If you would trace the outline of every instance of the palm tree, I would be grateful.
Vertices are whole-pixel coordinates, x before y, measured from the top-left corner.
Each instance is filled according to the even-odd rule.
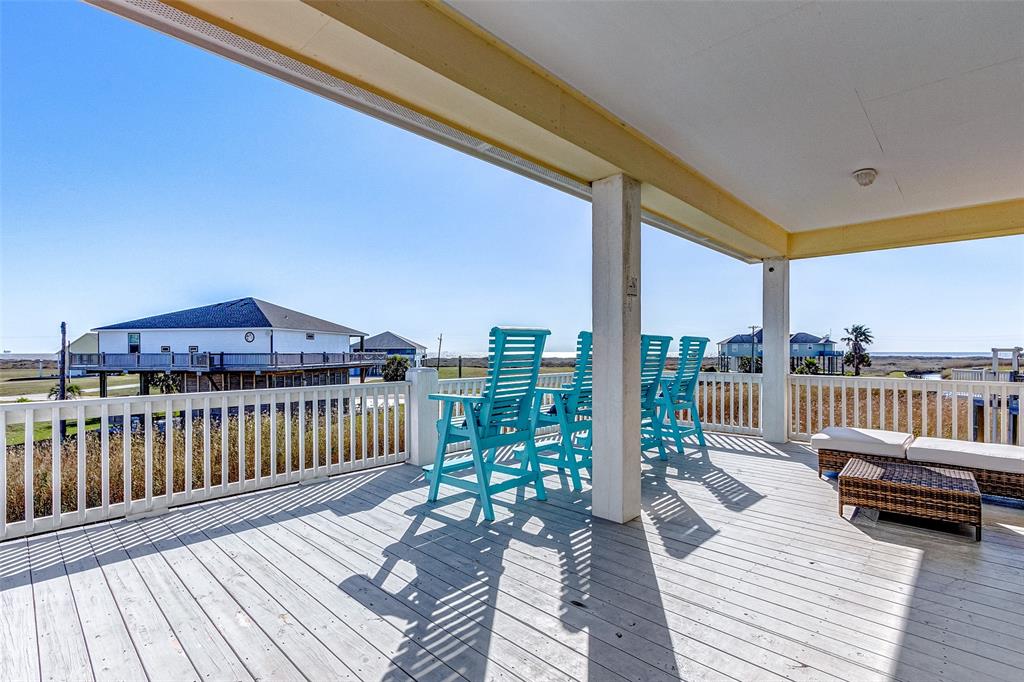
[[[864,324],[855,324],[850,327],[844,329],[846,335],[841,340],[847,344],[849,351],[844,358],[844,364],[852,364],[854,368],[854,376],[860,376],[860,367],[872,364],[865,348],[873,342],[872,331]]]
[[[80,386],[76,384],[67,384],[65,390],[66,399],[75,399],[80,398],[82,394],[82,390]],[[53,385],[48,393],[48,399],[59,399],[59,385]]]

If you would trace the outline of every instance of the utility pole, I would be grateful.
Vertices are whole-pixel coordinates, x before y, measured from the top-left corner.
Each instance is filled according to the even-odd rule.
[[[59,377],[58,399],[62,401],[66,399],[66,352],[67,348],[66,339],[66,322],[62,321],[60,326],[61,330],[61,344],[58,363]],[[66,422],[62,419],[59,423],[60,441],[63,442],[66,438]],[[83,429],[85,425],[81,425]]]
[[[754,374],[756,370],[755,357],[755,347],[756,349],[755,340],[755,333],[758,326],[756,325],[750,325],[751,333],[751,348],[750,367],[749,371]]]
[[[436,367],[439,373],[441,363],[441,349],[442,345],[443,333],[439,334],[438,341],[438,353],[437,358]]]
[[[58,398],[62,400],[66,399],[66,322],[62,321],[60,326],[61,330],[61,344],[59,358],[59,389]]]

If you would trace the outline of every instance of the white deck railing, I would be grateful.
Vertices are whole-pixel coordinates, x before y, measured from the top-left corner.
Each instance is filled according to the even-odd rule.
[[[404,414],[409,396],[408,382],[313,387],[23,403],[0,405],[0,483],[0,536],[0,540],[91,522],[160,510],[183,504],[403,461],[407,458],[407,428]],[[68,436],[61,440],[62,423]]]
[[[703,424],[707,430],[713,431],[756,435],[760,433],[760,394],[761,374],[752,374],[706,372],[700,374],[697,398]],[[459,395],[480,395],[485,385],[485,377],[440,380],[441,392]],[[554,388],[572,381],[572,372],[540,374],[538,382],[539,386]],[[670,371],[665,378],[673,376]]]
[[[1019,417],[1019,399],[1024,390],[1024,384],[1001,382],[977,382],[803,375],[792,375],[789,380],[791,404],[790,438],[804,440],[825,427],[834,425],[882,429],[961,440],[1022,444]]]

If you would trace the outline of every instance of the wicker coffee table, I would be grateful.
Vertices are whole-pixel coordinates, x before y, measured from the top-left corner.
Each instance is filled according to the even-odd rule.
[[[844,505],[859,506],[875,510],[940,521],[971,524],[976,527],[976,540],[980,541],[982,520],[980,491],[971,471],[891,463],[872,463],[852,458],[843,468],[839,475],[839,513],[842,517]]]

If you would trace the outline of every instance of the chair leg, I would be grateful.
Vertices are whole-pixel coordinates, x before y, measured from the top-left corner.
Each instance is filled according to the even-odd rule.
[[[489,472],[484,460],[484,454],[475,443],[473,449],[473,457],[475,474],[477,479],[479,494],[485,519],[493,522],[495,518],[490,496],[489,483]]]
[[[429,489],[428,494],[428,502],[433,504],[437,500],[441,478],[448,435],[447,431],[441,435],[438,441],[438,445],[433,468],[431,472]]]
[[[571,477],[573,488],[577,492],[582,490],[582,482],[579,473],[579,464],[576,453],[574,438],[574,433],[571,429],[567,416],[563,414],[560,419],[561,441],[563,456]]]
[[[665,461],[669,460],[664,445],[663,423],[664,415],[659,413],[657,406],[653,412],[653,416],[651,422],[655,438],[657,442],[658,451],[660,460]]]
[[[535,442],[532,438],[526,442],[525,453],[529,461],[531,469],[533,473],[535,491],[537,499],[541,501],[546,500],[546,492],[543,481],[543,477],[537,455]]]
[[[670,423],[673,433],[678,453],[683,455],[684,445],[681,434],[681,426],[680,426],[677,413],[675,409],[670,409],[669,413]]]
[[[706,447],[706,442],[699,415],[695,407],[690,409],[690,410],[695,429],[698,442],[701,447]]]

